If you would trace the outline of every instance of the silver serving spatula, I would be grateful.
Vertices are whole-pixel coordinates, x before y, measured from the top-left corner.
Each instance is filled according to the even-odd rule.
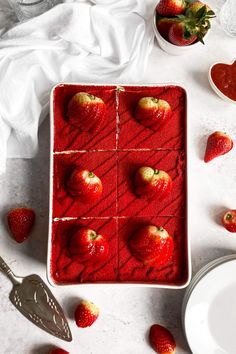
[[[13,284],[13,287],[9,297],[14,306],[28,319],[40,328],[53,335],[65,341],[72,341],[72,335],[67,321],[61,307],[43,280],[37,275],[30,275],[26,277],[21,277],[15,276],[9,267],[0,256],[0,270],[7,275]]]

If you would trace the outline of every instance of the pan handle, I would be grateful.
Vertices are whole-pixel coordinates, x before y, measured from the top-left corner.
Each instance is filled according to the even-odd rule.
[[[7,275],[10,280],[11,280],[13,284],[17,284],[21,283],[17,280],[17,278],[13,273],[9,266],[6,263],[0,255],[0,270]]]

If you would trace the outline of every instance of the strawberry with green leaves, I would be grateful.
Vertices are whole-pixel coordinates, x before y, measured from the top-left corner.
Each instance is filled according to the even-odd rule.
[[[179,23],[173,24],[169,31],[169,41],[174,44],[180,46],[184,46],[189,45],[198,40],[204,44],[203,38],[211,26],[210,21],[211,18],[215,17],[214,12],[205,5],[202,5],[198,10],[193,7],[191,11],[191,7],[187,10],[185,15],[181,14],[177,16]]]

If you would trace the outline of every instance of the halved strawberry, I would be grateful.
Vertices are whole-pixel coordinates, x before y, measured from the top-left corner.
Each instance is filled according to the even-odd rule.
[[[83,300],[77,307],[75,311],[75,318],[76,324],[77,326],[82,328],[89,327],[96,321],[98,317],[100,312],[98,307],[93,303],[92,302]]]
[[[233,141],[230,136],[225,133],[220,131],[216,131],[209,136],[207,142],[204,160],[206,163],[219,156],[221,156],[229,152],[233,147]]]
[[[183,0],[160,0],[156,7],[156,10],[159,15],[166,16],[175,16],[184,13],[186,6],[186,2]]]
[[[103,189],[102,183],[99,177],[98,177],[92,172],[75,166],[70,173],[66,181],[66,187],[68,191],[73,197],[77,197],[86,203],[99,199],[101,196]]]
[[[135,112],[135,116],[136,120],[142,124],[144,126],[156,131],[163,127],[168,121],[170,119],[171,113],[171,108],[168,102],[162,99],[151,97],[144,97],[139,100]]]
[[[171,259],[173,252],[174,246],[173,239],[163,227],[158,227],[153,225],[149,225],[142,228],[137,232],[133,235],[129,241],[129,247],[131,252],[134,257],[146,265],[154,265],[159,267],[167,263]]]
[[[21,243],[28,238],[33,227],[35,220],[35,212],[30,208],[21,207],[23,208],[18,208],[12,209],[8,212],[7,217],[8,224],[12,235],[16,242]]]
[[[79,92],[72,97],[68,105],[67,115],[68,117],[69,123],[75,126],[83,131],[90,131],[94,132],[99,130],[104,123],[106,108],[104,101],[100,98],[85,92]]]
[[[164,327],[160,325],[157,324],[153,324],[150,329],[149,336],[150,343],[153,349],[159,354],[174,354],[176,351],[176,343],[174,338],[170,331]]]
[[[225,228],[230,232],[235,233],[236,231],[236,210],[229,210],[223,215],[222,219],[222,223]]]
[[[135,192],[140,198],[147,199],[158,199],[161,201],[169,195],[172,189],[172,180],[168,173],[164,171],[151,168],[153,167],[143,166],[137,170],[135,177]]]
[[[102,235],[98,234],[93,230],[85,227],[81,227],[72,235],[69,247],[69,251],[73,259],[80,263],[95,263],[104,261],[107,257],[109,252],[109,246],[107,240]]]

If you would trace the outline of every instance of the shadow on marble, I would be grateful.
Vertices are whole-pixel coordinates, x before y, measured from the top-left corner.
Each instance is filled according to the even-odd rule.
[[[209,93],[209,91],[212,92],[213,95],[214,93],[211,88],[210,84],[208,80],[208,70],[205,71],[192,71],[191,75],[194,81],[203,89]]]
[[[208,132],[208,128],[206,132],[206,133],[200,136],[197,136],[196,143],[196,149],[199,159],[202,160],[203,163],[205,163],[204,160],[205,151],[206,147],[207,139],[210,133]]]
[[[28,172],[26,177],[27,189],[27,195],[29,206],[35,210],[36,216],[36,222],[32,234],[29,238],[23,251],[28,256],[40,262],[46,264],[47,256],[48,229],[49,207],[49,156],[50,142],[49,119],[47,118],[39,129],[39,147],[37,155],[33,159],[29,159],[27,166]]]
[[[185,291],[185,289],[176,290],[168,289],[150,289],[150,300],[151,304],[148,308],[150,318],[152,318],[152,323],[150,323],[150,327],[155,323],[163,326],[170,330],[174,337],[177,345],[178,350],[181,350],[185,353],[191,353],[186,340],[184,334],[182,327],[181,310],[182,312],[182,302]],[[149,328],[146,333],[145,338],[148,345],[149,345]],[[157,297],[158,299],[158,304],[155,304]]]
[[[74,316],[75,310],[78,304],[84,299],[78,296],[73,296],[69,297],[69,296],[63,300],[62,305],[62,306],[65,311],[66,315],[69,319],[74,320],[75,317]]]
[[[50,353],[51,350],[55,348],[55,346],[49,344],[47,345],[43,345],[37,346],[30,350],[29,354],[46,354]]]
[[[217,224],[221,226],[222,226],[222,222],[221,221],[222,217],[226,212],[226,211],[230,209],[230,208],[224,205],[211,205],[209,208],[209,215],[215,222]]]

